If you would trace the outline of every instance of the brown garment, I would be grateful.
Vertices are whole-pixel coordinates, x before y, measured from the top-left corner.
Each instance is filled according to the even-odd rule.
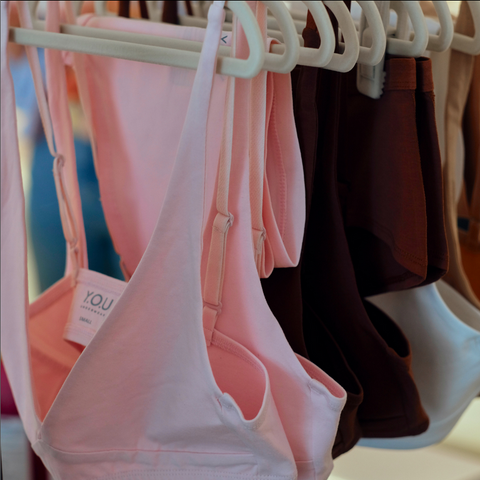
[[[130,1],[128,0],[126,1],[120,1],[119,4],[119,10],[118,15],[122,17],[130,18]],[[146,2],[145,0],[140,0],[139,3],[141,18],[145,19],[149,19],[148,11],[147,7]]]
[[[307,226],[301,265],[295,269],[275,270],[270,278],[262,281],[266,298],[295,350],[304,354],[305,347],[311,360],[327,372],[347,390],[347,404],[342,414],[333,453],[337,456],[351,448],[362,435],[368,437],[389,437],[420,434],[428,428],[428,419],[422,407],[410,370],[411,356],[408,341],[392,320],[359,296],[344,230],[337,185],[336,165],[339,147],[345,140],[341,126],[346,104],[345,85],[346,76],[335,72],[307,67],[298,67],[293,75],[295,116],[304,165],[307,197]],[[314,48],[319,46],[319,37],[310,14],[309,23],[304,32],[305,45]],[[301,296],[303,311],[299,306]]]
[[[347,400],[342,414],[332,453],[334,459],[349,450],[356,444],[361,436],[360,425],[356,417],[359,406],[363,399],[363,390],[357,378],[348,364],[339,346],[321,321],[317,321],[317,333],[322,339],[321,348],[315,348],[309,353],[305,344],[303,328],[303,316],[316,320],[316,314],[307,306],[304,311],[302,298],[301,275],[302,256],[298,267],[275,269],[269,278],[261,280],[264,293],[271,309],[282,327],[287,338],[294,351],[319,365],[331,376],[336,379],[342,379],[341,383],[347,394]],[[298,67],[291,73],[296,125],[300,142],[306,185],[306,225],[309,218],[311,201],[313,193],[313,184],[316,160],[316,144],[315,140],[318,135],[317,92],[317,76],[309,70],[317,71],[308,67]],[[319,44],[318,34],[313,30],[305,29],[304,34],[310,44]]]
[[[162,18],[162,22],[167,23],[178,25],[180,24],[178,13],[178,2],[169,0],[170,1],[164,1],[163,5]],[[187,12],[189,16],[193,16],[193,12],[190,0],[186,0],[185,3]]]
[[[452,49],[450,60],[448,92],[446,101],[445,122],[445,129],[446,155],[444,167],[444,192],[446,215],[446,228],[450,259],[449,268],[445,280],[475,306],[480,309],[480,301],[475,294],[463,266],[457,222],[456,180],[455,175],[458,137],[461,128],[472,79],[475,57]],[[454,31],[471,36],[474,32],[473,20],[467,2],[462,2],[458,18]],[[472,265],[475,258],[469,258],[470,250],[465,248],[465,262]],[[469,275],[475,277],[478,273],[475,267]],[[468,140],[469,132],[467,132],[467,145],[473,144]],[[473,202],[472,206],[475,210],[478,206]],[[478,130],[473,136],[478,135]],[[474,229],[476,223],[472,223]]]
[[[442,165],[435,118],[434,90],[431,59],[389,58],[386,62],[386,80],[383,96],[378,100],[370,99],[357,92],[355,72],[349,74],[349,93],[347,131],[355,140],[345,151],[341,176],[345,199],[347,233],[361,293],[367,295],[433,283],[445,275],[448,267],[448,252],[444,215]],[[353,157],[355,147],[366,153]],[[364,129],[357,127],[361,124],[367,125]],[[425,274],[420,274],[426,264]],[[421,269],[415,270],[421,264]]]
[[[427,243],[428,259],[427,276],[423,285],[435,282],[446,274],[448,267],[448,249],[446,236],[443,194],[443,185],[442,164],[435,118],[435,108],[434,89],[431,60],[427,58],[417,58],[416,63],[417,86],[415,94],[417,135],[421,160],[421,166],[425,195],[427,223]]]
[[[323,323],[317,319],[316,313],[308,305],[304,308],[302,299],[301,276],[303,254],[298,267],[293,268],[275,269],[269,278],[261,280],[264,293],[271,309],[282,327],[287,338],[294,351],[308,358],[338,381],[347,392],[347,400],[342,413],[332,453],[335,458],[349,450],[356,444],[361,436],[361,431],[357,416],[358,408],[363,399],[363,390],[356,376],[348,364],[339,346]],[[316,103],[317,89],[316,75],[311,73],[309,67],[297,67],[292,74],[292,82],[297,130],[299,135],[306,182],[307,216],[308,221],[313,190],[313,184],[316,159],[315,139],[318,134],[318,128]],[[320,346],[316,344],[314,349],[308,352],[305,344],[303,328],[304,321],[306,325],[306,338],[310,333],[309,324],[316,323],[315,335],[322,339]]]
[[[261,280],[264,293],[270,307],[280,324],[293,350],[321,367],[331,376],[336,379],[342,379],[341,383],[348,396],[341,417],[332,453],[334,459],[354,447],[361,436],[361,431],[357,416],[358,408],[363,399],[363,390],[357,378],[348,364],[339,346],[321,321],[317,321],[317,332],[322,340],[322,348],[315,348],[309,353],[305,344],[303,326],[303,316],[315,320],[316,314],[307,306],[304,312],[302,297],[301,276],[303,253],[299,265],[293,268],[275,269],[269,278]],[[309,221],[310,207],[313,191],[313,184],[316,160],[316,144],[315,140],[318,135],[317,93],[317,76],[311,72],[309,67],[298,67],[291,73],[296,124],[302,156],[306,185],[306,225]],[[319,37],[315,30],[305,29],[303,34],[308,44],[319,46]],[[334,25],[336,17],[331,17]]]
[[[389,58],[385,63],[386,74],[383,93],[380,99],[372,99],[360,93],[356,86],[356,69],[348,73],[348,113],[342,127],[345,134],[345,144],[339,157],[339,174],[346,231],[359,290],[362,297],[414,287],[426,281],[428,264],[426,204],[416,124],[416,63],[414,58]]]

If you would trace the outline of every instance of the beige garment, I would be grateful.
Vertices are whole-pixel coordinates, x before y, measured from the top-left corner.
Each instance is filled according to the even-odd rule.
[[[458,211],[459,216],[468,219],[468,231],[459,230],[463,267],[469,279],[472,288],[478,298],[480,298],[480,56],[476,56],[470,89],[463,118],[463,133],[465,149],[464,178],[462,196]]]
[[[424,55],[430,58],[432,62],[432,71],[434,84],[435,104],[435,115],[440,152],[443,166],[445,163],[445,115],[449,76],[450,58],[452,50],[450,48],[443,52],[439,52],[427,50]],[[459,135],[457,143],[456,166],[455,170],[456,174],[456,191],[455,189],[457,202],[460,196],[462,190],[463,176],[463,162],[464,156],[463,135]],[[424,14],[428,18],[438,20],[436,11],[431,1],[421,1],[420,3]],[[430,30],[430,33],[438,34],[440,30],[440,24],[438,24],[438,31]],[[452,19],[455,24],[457,17],[452,12]]]
[[[475,57],[453,50],[450,59],[449,80],[445,116],[445,145],[446,159],[444,167],[444,187],[446,226],[450,260],[449,270],[444,279],[478,308],[480,308],[480,301],[473,290],[462,263],[462,255],[457,224],[457,203],[455,193],[455,176],[457,145],[458,138],[462,126],[462,122],[473,75]],[[474,33],[474,25],[470,10],[466,2],[462,2],[458,18],[455,27],[456,32],[472,36]]]
[[[432,1],[419,1],[420,5],[425,16],[428,17],[436,19],[438,16]],[[457,17],[456,14],[455,9],[450,8],[450,12],[454,23]]]

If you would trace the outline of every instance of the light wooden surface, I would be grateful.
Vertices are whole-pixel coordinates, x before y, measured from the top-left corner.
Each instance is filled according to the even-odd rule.
[[[442,444],[422,449],[405,451],[383,450],[360,447],[355,448],[335,461],[335,467],[330,480],[480,480],[480,398],[476,398],[472,403],[460,420],[455,428]]]

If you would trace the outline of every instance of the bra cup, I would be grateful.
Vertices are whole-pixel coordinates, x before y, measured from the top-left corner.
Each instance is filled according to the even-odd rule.
[[[223,420],[225,425],[233,429],[237,435],[251,450],[257,454],[257,476],[270,475],[274,464],[279,472],[288,473],[292,479],[296,478],[297,472],[291,450],[288,443],[284,441],[286,436],[283,430],[278,428],[281,424],[281,420],[276,409],[270,390],[267,390],[264,402],[265,408],[259,414],[257,418],[249,422],[245,421],[234,399],[226,392],[219,401],[222,406]],[[264,433],[260,436],[258,432]]]
[[[249,189],[249,165],[247,133],[242,120],[245,110],[236,106],[246,104],[244,97],[248,91],[246,81],[237,78],[235,89],[235,132],[230,179],[228,210],[235,219],[228,232],[225,259],[225,271],[222,296],[222,309],[216,323],[216,330],[242,344],[265,365],[270,378],[272,395],[296,463],[300,479],[327,479],[333,466],[332,449],[340,414],[346,399],[346,391],[317,367],[310,364],[308,373],[289,345],[282,330],[267,304],[262,289],[252,249],[252,226]],[[208,250],[212,237],[212,228],[204,230],[202,267],[203,277],[205,277]],[[212,225],[217,213],[216,204],[211,207],[207,225]],[[312,379],[331,385],[331,390],[317,384]]]
[[[31,370],[37,406],[37,414],[40,420],[43,421],[68,375],[76,362],[82,351],[79,345],[68,342],[63,339],[63,334],[65,326],[65,320],[68,316],[74,293],[69,277],[61,280],[55,284],[30,306],[30,316],[28,324],[28,333],[30,340]]]
[[[480,386],[480,332],[471,328],[454,315],[448,308],[439,293],[437,288],[434,284],[406,291],[389,293],[369,298],[369,300],[395,320],[409,338],[412,351],[412,368],[423,405],[430,419],[430,425],[427,431],[420,435],[394,439],[362,439],[360,443],[365,446],[400,449],[419,448],[439,442],[448,434],[471,401],[478,393]]]
[[[229,395],[236,403],[241,416],[247,420],[251,420],[257,417],[261,409],[267,387],[266,372],[262,371],[252,360],[245,360],[245,353],[237,353],[240,346],[226,337],[224,338],[228,341],[223,340],[224,346],[220,342],[217,346],[213,340],[208,349],[208,354],[211,367],[216,383],[221,391]]]
[[[438,290],[443,300],[451,311],[455,315],[472,328],[480,332],[480,310],[478,309],[446,282],[440,279],[436,284]]]
[[[259,472],[273,479],[283,480],[296,479],[296,468],[290,448],[270,394],[269,380],[264,365],[242,346],[225,341],[220,346],[240,358],[236,369],[243,373],[253,366],[256,370],[254,403],[251,412],[236,403],[228,393],[223,393],[215,381],[208,357],[203,328],[203,301],[200,280],[202,245],[203,206],[206,159],[199,158],[198,151],[205,151],[205,133],[208,105],[204,92],[211,90],[216,54],[220,38],[224,2],[215,2],[209,12],[209,21],[180,144],[158,220],[146,251],[132,277],[96,333],[83,351],[60,338],[62,316],[66,324],[75,282],[74,277],[65,277],[31,305],[30,340],[26,333],[27,318],[17,318],[22,309],[12,310],[8,334],[14,348],[9,348],[6,368],[28,379],[32,368],[28,364],[28,339],[33,349],[41,350],[42,342],[49,343],[46,348],[63,370],[56,365],[56,383],[46,389],[55,398],[41,423],[28,404],[36,399],[31,394],[20,401],[26,405],[24,418],[34,449],[43,459],[56,480],[109,479],[171,478],[175,476],[198,479],[223,478],[258,478]],[[59,23],[58,2],[49,2],[47,12],[47,30]],[[11,203],[6,203],[2,188],[2,228],[11,220]],[[4,117],[3,104],[11,104],[2,83],[2,121]],[[48,102],[67,102],[66,97],[50,94]],[[2,1],[2,33],[8,10]],[[18,151],[10,157],[19,168]],[[5,162],[2,140],[2,183]],[[2,35],[2,49],[6,52],[6,37]],[[24,198],[19,182],[18,197]],[[49,397],[43,401],[46,406],[53,401]],[[17,243],[25,240],[24,230]],[[38,369],[37,379],[42,377],[42,369]],[[13,388],[17,399],[20,389]],[[12,87],[8,95],[14,98]],[[5,65],[2,60],[2,79]]]
[[[362,435],[358,415],[358,410],[364,395],[362,386],[350,367],[341,349],[321,319],[306,302],[303,312],[304,317],[309,319],[305,324],[305,337],[311,360],[316,365],[323,365],[329,375],[333,378],[338,379],[342,386],[347,391],[347,398],[345,406],[342,412],[333,450],[333,459],[351,449]],[[322,338],[322,348],[318,348],[316,338]],[[297,355],[302,363],[305,359]]]
[[[312,362],[297,354],[297,358],[307,374],[311,377],[308,383],[311,395],[311,412],[310,417],[312,421],[312,450],[317,453],[314,457],[315,470],[319,478],[328,478],[333,468],[333,459],[331,453],[334,447],[335,438],[335,434],[338,428],[339,416],[345,404],[346,397],[346,393],[340,385]],[[320,414],[320,412],[329,412],[329,414]],[[338,400],[343,398],[343,403]],[[338,415],[332,415],[334,411]]]
[[[236,390],[244,389],[243,399],[216,386],[205,375],[205,368],[197,370],[206,361],[202,344],[197,341],[186,349],[178,339],[172,353],[172,339],[156,343],[159,349],[179,357],[176,365],[164,360],[166,353],[139,359],[138,351],[129,339],[131,333],[122,334],[110,323],[106,323],[93,339],[81,361],[77,363],[72,371],[65,364],[58,373],[68,374],[67,381],[58,383],[61,389],[41,429],[37,449],[46,456],[50,470],[60,472],[59,478],[72,478],[73,473],[64,464],[80,462],[85,465],[74,470],[76,475],[84,471],[92,475],[92,467],[109,470],[113,461],[117,472],[123,458],[127,470],[136,465],[136,457],[144,457],[144,464],[154,468],[158,454],[152,453],[166,450],[161,462],[167,464],[183,462],[190,468],[202,468],[219,455],[226,458],[217,467],[233,473],[238,469],[253,476],[260,472],[282,475],[295,478],[295,464],[270,391],[270,383],[265,366],[242,346],[218,333],[210,348],[220,349],[224,354],[212,365],[213,376],[218,365],[227,366]],[[118,375],[108,375],[122,363],[122,375],[127,381],[124,388],[118,388]],[[158,410],[158,405],[168,405],[169,417],[164,417]],[[129,436],[125,435],[123,418],[129,418]],[[110,338],[117,347],[105,348],[105,337]],[[99,449],[112,452],[98,461]],[[186,375],[179,372],[178,363],[188,363],[181,369],[189,371]],[[89,423],[84,422],[86,404],[88,408]],[[156,335],[152,329],[152,338],[166,332],[160,328]],[[225,356],[232,356],[237,362],[226,362]],[[145,392],[142,402],[136,391]],[[172,408],[172,397],[178,398],[177,404]],[[145,351],[151,351],[150,346],[143,344]],[[176,379],[174,383],[168,382],[168,377]],[[136,377],[136,383],[132,385],[131,377]],[[163,365],[161,375],[157,365]],[[257,385],[256,392],[251,391],[253,385]],[[204,456],[193,453],[202,451]],[[98,363],[101,369],[94,367]]]
[[[155,468],[158,455],[165,465],[184,463],[189,468],[200,468],[219,455],[226,457],[219,466],[234,474],[240,468],[244,474],[256,475],[260,465],[275,478],[275,474],[295,478],[295,464],[271,395],[268,374],[262,363],[242,346],[218,333],[211,344],[223,352],[211,369],[201,325],[202,305],[200,285],[185,278],[185,268],[170,269],[167,264],[182,255],[190,273],[200,268],[200,242],[194,228],[178,239],[170,234],[171,230],[157,226],[148,251],[115,307],[75,364],[75,356],[67,342],[56,356],[58,361],[69,354],[65,367],[59,373],[68,375],[58,393],[40,431],[38,447],[48,458],[53,471],[61,472],[58,478],[72,478],[73,472],[65,464],[81,462],[73,471],[80,476],[82,472],[109,471],[113,462],[118,473],[123,461],[127,471],[138,462],[137,456],[151,469]],[[50,306],[57,319],[68,312],[72,296],[67,287],[71,285],[68,277],[60,282],[66,283],[67,294],[53,295],[48,291],[32,306],[33,322],[48,318]],[[184,201],[182,206],[171,206],[177,202],[168,196],[158,224],[167,222],[174,231],[176,222],[184,225],[184,220],[194,209],[193,201]],[[214,379],[216,367],[226,365],[225,357],[230,357],[230,374],[236,383],[235,387],[243,396],[223,392]],[[131,319],[136,317],[139,306],[138,298],[143,298],[141,323],[137,323],[133,334]],[[200,233],[201,217],[189,221]],[[158,278],[157,271],[171,270],[171,275]],[[97,461],[100,450],[110,452]],[[177,173],[174,183],[178,185],[181,174]],[[61,337],[62,329],[56,328],[55,335]],[[129,418],[126,436],[124,418]],[[169,318],[174,318],[176,327],[172,328]],[[155,278],[157,282],[145,282],[146,278]],[[156,261],[162,258],[163,268]],[[255,386],[255,390],[240,391]],[[86,407],[89,421],[85,422]]]
[[[345,391],[332,379],[316,366],[304,359],[300,362],[289,346],[279,325],[266,303],[252,256],[245,236],[241,237],[240,219],[230,230],[228,246],[236,251],[236,255],[227,255],[222,314],[217,321],[217,329],[245,346],[262,361],[270,375],[272,392],[284,429],[293,452],[299,473],[299,478],[327,479],[333,467],[332,450],[340,415],[346,400]],[[308,372],[301,363],[309,364]],[[232,176],[240,181],[238,176],[232,171]],[[325,383],[331,384],[331,390],[325,387]],[[232,232],[237,227],[238,236]],[[239,317],[243,317],[245,321],[238,321]],[[244,233],[249,231],[245,224]]]
[[[364,437],[387,437],[420,433],[428,428],[428,419],[420,403],[418,392],[410,372],[408,347],[403,335],[398,336],[398,328],[392,329],[387,319],[384,332],[381,317],[374,323],[367,312],[359,293],[345,231],[345,213],[342,209],[342,166],[340,161],[345,147],[352,144],[344,139],[345,108],[350,101],[347,90],[347,76],[320,69],[298,68],[294,76],[295,118],[297,122],[306,178],[308,218],[302,259],[301,280],[303,311],[300,318],[304,332],[319,331],[318,335],[306,338],[309,356],[328,365],[329,359],[316,355],[314,350],[331,347],[332,339],[320,334],[323,323],[344,354],[346,362],[343,368],[331,372],[340,383],[346,379],[351,381],[350,368],[357,378],[363,390],[361,404],[351,401],[347,403],[350,413],[357,408],[357,423],[350,414],[342,416],[340,430],[347,433],[353,444],[358,437],[358,425]],[[306,46],[317,47],[320,39],[310,14],[304,36]],[[352,443],[346,442],[344,453]]]

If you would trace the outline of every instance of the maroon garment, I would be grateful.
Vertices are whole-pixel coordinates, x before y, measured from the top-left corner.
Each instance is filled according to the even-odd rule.
[[[426,204],[427,228],[427,241],[428,259],[427,276],[423,284],[428,284],[436,281],[446,274],[448,267],[448,248],[446,236],[445,219],[443,197],[443,179],[441,157],[436,126],[434,88],[432,70],[432,63],[430,59],[424,57],[416,59],[416,66],[417,86],[415,95],[416,103],[416,123]]]
[[[363,399],[363,390],[357,378],[349,366],[339,346],[321,321],[316,322],[317,326],[316,333],[322,337],[322,347],[308,352],[305,343],[303,327],[304,317],[307,328],[318,319],[315,312],[307,306],[303,307],[301,280],[301,273],[303,258],[303,253],[299,265],[293,268],[275,269],[269,278],[261,279],[263,290],[268,303],[280,324],[293,350],[320,366],[331,376],[336,379],[342,379],[341,384],[347,393],[347,399],[341,417],[332,453],[335,458],[353,448],[361,436],[361,431],[357,416],[358,408]],[[291,73],[296,124],[302,156],[306,186],[306,225],[309,220],[311,199],[313,195],[313,184],[316,160],[316,139],[318,135],[317,94],[317,82],[316,69],[308,67],[298,67]],[[303,36],[309,39],[310,45],[319,46],[319,38],[314,30],[306,29]]]
[[[1,364],[1,415],[14,415],[18,416],[18,412],[15,403],[8,379],[2,363]]]
[[[341,384],[347,393],[347,400],[342,413],[332,453],[335,458],[349,450],[356,444],[361,436],[360,426],[357,417],[357,410],[363,399],[363,390],[357,378],[349,366],[339,346],[321,321],[316,322],[317,318],[315,312],[307,306],[303,308],[301,281],[303,254],[298,267],[275,269],[269,278],[261,279],[263,290],[268,303],[280,324],[288,340],[294,351],[308,358],[335,379],[341,379]],[[317,93],[316,75],[312,75],[309,67],[297,67],[292,74],[292,84],[294,99],[295,116],[302,154],[306,185],[306,217],[308,221],[312,196],[316,156],[315,140],[318,134],[316,99]],[[315,321],[317,325],[316,334],[321,336],[322,340],[321,348],[315,348],[308,352],[305,344],[303,326],[303,316],[307,327],[306,336],[310,334],[308,327]],[[297,93],[297,89],[301,87],[302,91]]]
[[[162,18],[162,23],[168,23],[178,25],[180,24],[178,13],[178,1],[164,1],[163,5]],[[188,0],[185,3],[187,12],[189,16],[193,16],[193,12],[191,2]]]
[[[424,411],[410,370],[411,356],[408,342],[401,331],[389,317],[368,302],[363,302],[359,295],[344,229],[337,183],[336,163],[340,147],[346,140],[342,127],[346,112],[346,75],[308,67],[298,67],[293,75],[295,117],[305,170],[307,202],[307,226],[301,265],[295,269],[276,269],[270,278],[262,281],[266,298],[293,348],[304,355],[305,346],[310,359],[328,373],[347,390],[347,404],[342,414],[333,454],[337,456],[353,447],[361,436],[379,438],[420,434],[428,428],[428,419]],[[318,35],[310,22],[304,33],[305,45],[314,48],[319,45]],[[302,295],[302,308],[298,307]]]
[[[415,93],[416,87],[416,63],[414,58],[390,58],[385,61],[386,76],[382,98],[372,99],[358,92],[356,85],[356,68],[347,74],[348,89],[347,110],[342,126],[344,139],[338,161],[338,171],[346,231],[360,295],[366,296],[413,287],[421,284],[427,277],[427,229],[426,206],[419,147],[417,138]]]
[[[336,163],[339,152],[347,140],[341,127],[347,99],[344,91],[346,76],[335,72],[317,70],[319,94],[317,98],[318,118],[318,128],[314,188],[309,221],[306,234],[302,270],[302,293],[304,309],[303,321],[308,352],[311,358],[314,352],[322,349],[323,329],[327,329],[340,347],[347,361],[363,388],[364,397],[357,413],[363,436],[379,438],[412,435],[424,432],[428,427],[428,419],[421,405],[420,398],[411,371],[411,354],[408,342],[399,328],[389,317],[368,302],[364,303],[359,295],[344,228],[337,183]],[[307,308],[316,313],[314,318],[304,314]],[[342,386],[345,379],[335,378]],[[328,365],[320,365],[328,370]]]
[[[130,16],[130,1],[128,0],[126,1],[120,1],[119,4],[119,10],[118,14],[119,16],[129,18]],[[145,0],[140,0],[139,3],[141,18],[145,19],[149,19],[148,11],[147,7],[146,2]]]

